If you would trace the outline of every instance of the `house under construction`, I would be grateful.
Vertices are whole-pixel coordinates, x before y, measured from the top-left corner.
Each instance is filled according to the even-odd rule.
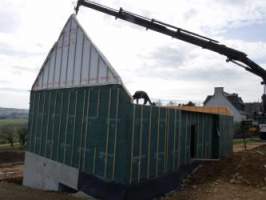
[[[230,155],[232,151],[232,117],[226,114],[220,114],[201,112],[168,107],[138,105],[134,104],[130,95],[118,74],[108,61],[87,35],[78,22],[75,15],[71,15],[64,27],[57,41],[50,51],[31,89],[29,127],[23,184],[35,188],[58,191],[66,188],[83,192],[96,197],[105,198],[114,196],[118,199],[139,199],[153,196],[174,189],[189,167],[201,159],[221,158]]]

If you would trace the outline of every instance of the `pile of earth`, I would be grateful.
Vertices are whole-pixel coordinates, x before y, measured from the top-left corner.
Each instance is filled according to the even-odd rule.
[[[192,175],[187,177],[183,182],[181,191],[175,191],[171,192],[161,199],[168,200],[223,200],[227,199],[238,200],[266,200],[266,145],[264,144],[260,146],[246,151],[236,152],[230,157],[223,160],[207,162],[199,166],[198,170]]]
[[[266,186],[266,145],[263,145],[250,150],[239,152],[234,153],[234,155],[224,160],[205,163],[199,169],[192,177],[188,180],[195,185],[209,182],[217,179],[232,183],[233,184],[242,184],[249,185],[257,187],[262,187]]]

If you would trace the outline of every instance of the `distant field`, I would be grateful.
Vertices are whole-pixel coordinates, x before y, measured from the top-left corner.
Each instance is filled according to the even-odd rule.
[[[22,125],[27,123],[29,121],[26,119],[0,119],[0,126],[10,125],[14,126],[13,125],[17,126],[15,125]]]

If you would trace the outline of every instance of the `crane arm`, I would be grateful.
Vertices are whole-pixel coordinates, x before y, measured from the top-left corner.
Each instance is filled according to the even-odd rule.
[[[79,0],[75,9],[77,14],[80,6],[84,6],[101,12],[107,14],[114,16],[116,19],[120,19],[142,26],[146,28],[172,37],[192,44],[214,52],[218,53],[227,57],[227,60],[239,65],[248,71],[262,78],[264,85],[266,81],[266,71],[261,67],[253,61],[247,57],[245,53],[235,49],[231,48],[219,43],[218,41],[209,38],[174,26],[154,19],[149,19],[139,15],[126,11],[121,8],[118,10],[113,9],[88,0]]]

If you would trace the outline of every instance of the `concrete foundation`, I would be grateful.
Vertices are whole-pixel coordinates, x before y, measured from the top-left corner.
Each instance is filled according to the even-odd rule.
[[[35,188],[46,190],[54,191],[58,191],[59,187],[59,183],[60,183],[77,190],[78,188],[78,184],[79,170],[77,169],[52,160],[38,155],[30,152],[25,152],[25,163],[24,172],[23,185]]]

